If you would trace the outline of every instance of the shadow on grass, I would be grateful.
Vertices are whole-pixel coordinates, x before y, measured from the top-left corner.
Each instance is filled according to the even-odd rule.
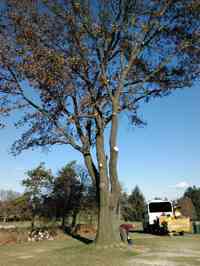
[[[168,234],[166,231],[162,230],[153,232],[149,232],[142,230],[132,230],[128,232],[133,233],[137,233],[147,235],[162,236],[167,236]]]
[[[87,238],[80,236],[82,235],[72,233],[71,230],[71,228],[69,227],[65,227],[63,230],[65,234],[66,234],[77,240],[78,240],[83,243],[88,245],[89,244],[93,244],[94,242],[94,240]]]
[[[142,230],[129,230],[130,233],[139,233],[144,234],[147,233]]]

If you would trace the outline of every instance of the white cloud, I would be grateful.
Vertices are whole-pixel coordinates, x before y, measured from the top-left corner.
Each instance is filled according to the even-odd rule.
[[[180,189],[187,189],[185,188],[189,187],[189,183],[186,181],[182,181],[178,183],[175,185],[175,188]]]

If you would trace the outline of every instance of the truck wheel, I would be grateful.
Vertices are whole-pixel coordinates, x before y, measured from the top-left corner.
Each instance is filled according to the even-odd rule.
[[[184,235],[184,231],[182,231],[178,233],[180,234],[178,235],[183,236]]]

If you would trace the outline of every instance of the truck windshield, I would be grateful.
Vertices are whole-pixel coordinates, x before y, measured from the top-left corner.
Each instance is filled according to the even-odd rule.
[[[161,213],[159,212],[172,212],[172,207],[170,202],[152,202],[154,203],[150,203],[149,206],[149,211],[152,213],[157,212]]]

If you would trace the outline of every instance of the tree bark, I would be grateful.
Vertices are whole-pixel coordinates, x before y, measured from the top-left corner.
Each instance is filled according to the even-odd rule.
[[[96,243],[101,245],[105,245],[110,244],[116,241],[115,233],[113,229],[113,221],[112,210],[110,207],[110,185],[109,181],[107,165],[107,161],[104,148],[104,138],[103,133],[100,129],[98,135],[97,133],[96,142],[96,148],[97,158],[99,170],[99,187],[97,191],[99,200],[98,217],[98,228],[96,240]]]
[[[100,185],[99,196],[100,200],[99,204],[98,213],[98,229],[97,233],[96,242],[98,245],[105,245],[110,244],[116,241],[115,233],[113,229],[113,223],[112,218],[109,201],[109,193],[107,189],[106,190],[103,184]]]
[[[117,241],[120,240],[119,228],[120,222],[120,202],[119,204],[120,198],[120,194],[121,190],[120,185],[118,179],[118,173],[117,169],[118,155],[117,138],[118,126],[118,107],[119,93],[117,93],[114,98],[113,100],[113,104],[112,117],[111,124],[110,143],[109,141],[110,149],[110,150],[109,173],[111,185],[111,193],[110,198],[111,196],[111,202],[110,204],[112,217],[113,225],[113,229],[115,233],[116,239]]]
[[[35,226],[35,214],[32,214],[31,223],[31,230],[34,230]]]
[[[77,218],[78,212],[76,209],[74,212],[73,210],[72,219],[71,228],[75,227]]]
[[[62,219],[62,228],[66,227],[65,226],[65,214],[63,214]]]
[[[119,225],[119,215],[118,213],[120,192],[117,171],[117,156],[118,154],[115,148],[116,144],[117,132],[117,115],[113,114],[112,124],[110,140],[110,155],[109,170],[108,167],[107,159],[104,147],[104,138],[102,122],[100,117],[97,122],[98,126],[98,132],[96,136],[96,153],[98,168],[95,165],[90,152],[86,152],[83,154],[85,163],[89,173],[92,178],[94,183],[96,187],[96,198],[98,205],[98,228],[96,238],[96,244],[101,245],[107,245],[120,240]]]

